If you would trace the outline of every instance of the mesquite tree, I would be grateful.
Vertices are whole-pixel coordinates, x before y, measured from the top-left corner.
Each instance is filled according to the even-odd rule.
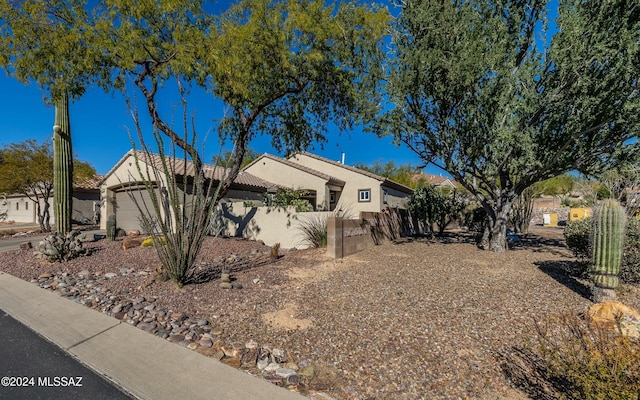
[[[54,168],[56,176],[54,187],[54,214],[58,231],[66,233],[71,227],[72,188],[71,187],[73,168],[71,139],[69,127],[68,100],[81,96],[88,85],[109,70],[102,69],[103,50],[87,44],[92,41],[91,31],[87,29],[88,14],[84,0],[0,0],[0,64],[9,74],[25,84],[36,83],[46,94],[49,102],[55,105],[54,140]]]
[[[638,90],[640,31],[640,7],[636,1],[628,0],[597,1],[559,0],[558,9],[551,13],[545,0],[504,1],[471,0],[467,1],[407,0],[402,3],[402,13],[397,22],[387,88],[392,106],[377,120],[375,132],[393,135],[427,162],[443,168],[479,200],[488,217],[485,239],[486,247],[494,251],[506,251],[506,226],[515,200],[532,184],[572,170],[586,171],[609,163],[634,146],[640,120],[640,99]],[[550,30],[547,19],[555,15],[555,28]]]
[[[208,225],[213,208],[228,191],[239,173],[248,142],[258,135],[270,135],[275,148],[286,153],[306,148],[315,142],[323,142],[330,122],[343,130],[373,116],[380,99],[377,92],[383,56],[382,39],[387,32],[389,16],[385,9],[379,10],[353,2],[342,2],[333,7],[319,0],[242,0],[220,15],[211,15],[200,1],[141,2],[131,0],[118,0],[101,3],[94,9],[96,20],[92,22],[98,46],[104,49],[114,70],[116,88],[130,81],[142,96],[158,145],[155,151],[161,153],[167,140],[175,145],[176,155],[189,164],[191,180],[198,206],[183,207],[176,217],[176,230],[166,229],[167,245],[176,244],[171,254],[172,268],[179,272],[174,278],[179,285],[186,283],[203,239],[201,234]],[[162,94],[168,85],[177,84],[180,89],[178,100],[187,105],[189,87],[196,86],[203,88],[224,104],[226,112],[217,127],[221,137],[231,141],[234,147],[231,163],[217,186],[213,188],[205,170],[194,124],[186,116],[178,128],[172,125],[173,114],[163,112]],[[183,171],[172,169],[172,162],[163,162],[164,175],[179,176]],[[195,207],[200,209],[202,218],[195,220],[185,213]],[[219,103],[212,101],[210,107],[220,109]],[[170,202],[181,201],[169,193]],[[112,85],[113,80],[107,79],[104,84]],[[182,116],[191,115],[185,108]]]

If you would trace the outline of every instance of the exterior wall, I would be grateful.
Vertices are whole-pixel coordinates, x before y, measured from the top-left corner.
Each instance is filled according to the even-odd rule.
[[[345,219],[334,216],[330,216],[327,223],[327,255],[333,258],[342,258],[359,252],[379,244],[422,232],[420,225],[414,221],[406,210],[391,209],[380,213],[369,212],[361,213],[360,219]]]
[[[0,220],[11,221],[19,223],[37,223],[37,208],[35,202],[24,196],[12,196],[5,199],[0,199]],[[90,191],[80,191],[76,190],[73,194],[72,214],[72,218],[75,223],[94,223],[96,206],[99,206],[100,200],[100,194],[98,190]],[[54,216],[53,201],[53,197],[49,198],[50,210],[50,224],[54,225],[55,221]],[[40,205],[44,208],[44,200],[40,200]],[[16,211],[16,204],[19,206]]]
[[[288,159],[288,160],[324,173],[342,180],[346,182],[340,197],[340,204],[343,208],[356,213],[365,211],[376,212],[381,211],[382,197],[381,182],[375,179],[354,171],[349,170],[340,166],[331,164],[303,154],[297,154]],[[359,201],[358,194],[361,189],[370,189],[370,201],[364,202]]]
[[[142,174],[137,169],[134,156],[130,155],[122,161],[114,171],[105,178],[100,187],[101,208],[100,223],[100,229],[106,229],[106,223],[109,215],[113,214],[117,216],[117,211],[115,202],[116,192],[117,189],[122,189],[130,184],[147,180],[154,181],[159,181],[161,186],[166,186],[166,177],[160,172],[157,177],[150,166],[147,174],[146,164],[142,161],[139,161]]]
[[[32,223],[36,222],[36,204],[25,196],[12,196],[0,200],[0,213],[5,221],[12,221],[22,223]]]
[[[384,209],[388,207],[393,208],[401,208],[406,209],[408,202],[410,196],[407,194],[398,190],[384,186],[381,186],[381,201],[380,210]],[[386,194],[387,202],[384,202],[384,193],[386,190]]]
[[[286,165],[270,158],[265,157],[259,162],[249,166],[244,170],[267,181],[285,187],[296,189],[303,189],[315,191],[316,195],[316,207],[318,210],[323,209],[329,204],[330,196],[326,180],[322,178]]]
[[[569,207],[563,207],[561,208],[544,208],[534,209],[532,214],[532,218],[529,224],[538,225],[543,225],[544,220],[543,215],[545,214],[556,213],[558,216],[558,225],[564,225],[569,219]]]
[[[301,226],[306,222],[325,219],[332,213],[326,212],[296,212],[293,207],[284,208],[260,207],[245,207],[244,202],[219,204],[215,223],[214,234],[229,237],[242,237],[253,240],[260,240],[270,246],[280,242],[280,247],[289,249],[293,248],[302,249],[311,247],[310,243],[305,241]]]

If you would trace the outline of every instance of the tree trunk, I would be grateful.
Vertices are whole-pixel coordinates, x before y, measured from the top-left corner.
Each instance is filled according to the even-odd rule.
[[[55,118],[53,142],[54,152],[53,164],[54,172],[54,213],[56,228],[58,232],[65,234],[71,230],[72,220],[72,185],[73,167],[71,137],[68,106],[69,102],[66,91],[61,99],[56,100],[55,107]]]
[[[508,246],[506,234],[507,224],[515,196],[511,196],[503,198],[499,198],[496,207],[492,207],[488,204],[483,204],[488,216],[488,226],[485,230],[485,235],[482,240],[486,243],[484,248],[494,252],[504,252],[508,250]]]

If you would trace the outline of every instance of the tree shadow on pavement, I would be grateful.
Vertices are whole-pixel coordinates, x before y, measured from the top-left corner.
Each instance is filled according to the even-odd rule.
[[[591,300],[591,293],[590,288],[579,280],[572,272],[576,270],[576,261],[569,261],[553,260],[551,261],[539,261],[534,263],[540,270],[561,284],[565,286],[586,299]]]

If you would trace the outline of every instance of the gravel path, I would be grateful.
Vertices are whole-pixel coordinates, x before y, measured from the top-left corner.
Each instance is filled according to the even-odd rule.
[[[233,239],[218,239],[207,242],[199,265],[202,282],[179,289],[170,282],[148,282],[158,264],[153,248],[120,249],[120,243],[98,242],[89,244],[92,255],[61,264],[50,264],[36,260],[28,250],[0,254],[0,270],[42,285],[52,279],[39,277],[66,273],[76,284],[78,273],[93,275],[92,290],[83,289],[72,295],[55,290],[108,314],[125,299],[149,299],[157,310],[165,310],[167,315],[179,313],[210,323],[204,326],[217,335],[208,335],[245,356],[250,348],[256,349],[283,349],[290,368],[313,366],[292,389],[321,398],[318,392],[340,399],[527,399],[524,394],[511,386],[502,372],[499,355],[522,343],[530,332],[532,321],[554,313],[582,310],[590,304],[587,285],[566,272],[574,260],[563,243],[561,229],[534,228],[531,235],[512,251],[496,254],[479,250],[463,236],[452,235],[442,240],[410,240],[378,246],[342,260],[331,260],[320,250],[290,251],[274,263],[269,260],[270,248],[260,243]],[[223,265],[233,267],[235,282],[242,284],[243,289],[222,289],[219,284],[219,271]],[[640,292],[634,288],[623,294],[622,302],[640,308]],[[249,373],[266,375],[258,367],[246,363],[246,356],[241,364]],[[210,356],[217,355],[195,343],[192,348]],[[101,303],[100,297],[113,299]]]

